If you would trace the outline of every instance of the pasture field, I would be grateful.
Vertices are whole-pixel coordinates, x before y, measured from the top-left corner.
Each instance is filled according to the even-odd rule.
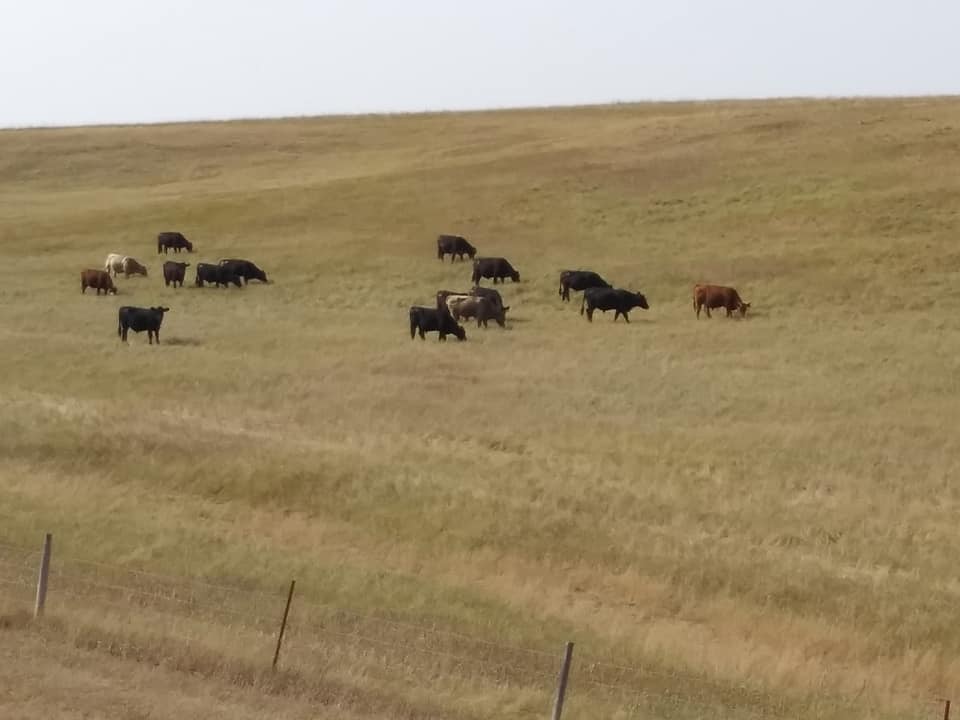
[[[145,609],[112,615],[78,589],[67,603],[54,580],[46,620],[26,621],[27,590],[0,584],[0,686],[0,715],[15,717],[127,717],[430,718],[545,717],[562,642],[576,641],[569,718],[934,717],[937,697],[960,699],[960,529],[960,100],[945,98],[658,104],[461,114],[353,117],[0,132],[0,541],[12,555],[54,532],[55,555],[269,593],[281,609],[287,582],[297,578],[296,600],[551,654],[531,679],[482,673],[483,646],[465,644],[452,653],[478,662],[436,668],[425,654],[383,659],[361,650],[349,632],[330,633],[309,662],[270,676],[271,650],[214,621],[184,616],[176,634]],[[507,329],[467,327],[467,342],[409,339],[406,308],[469,285],[470,265],[435,259],[439,232],[464,234],[485,255],[506,255],[522,275],[501,289],[510,309]],[[155,234],[180,229],[196,246],[189,263],[241,256],[258,262],[274,282],[237,289],[199,288],[165,289]],[[558,272],[586,267],[647,296],[651,309],[632,311],[629,325],[600,313],[591,324],[558,298]],[[149,278],[120,279],[117,297],[80,296],[79,270],[100,267],[108,252],[129,253],[148,265]],[[649,696],[628,707],[583,679],[592,658],[644,670]],[[690,290],[696,281],[735,285],[752,307],[746,319],[694,319]],[[133,334],[125,347],[116,337],[117,307],[124,304],[169,306],[158,347]]]

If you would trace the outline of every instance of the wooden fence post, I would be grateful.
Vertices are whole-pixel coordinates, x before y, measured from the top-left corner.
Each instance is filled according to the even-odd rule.
[[[50,562],[52,547],[52,534],[47,533],[44,540],[35,601],[34,617],[37,618],[41,616],[44,610],[48,584],[48,579]]]
[[[561,716],[565,697],[572,657],[574,643],[567,642],[559,675],[555,699],[552,716],[552,720],[561,720]]]
[[[950,720],[951,699],[940,699],[944,704],[944,714],[943,716],[944,720]]]
[[[278,662],[282,642],[288,617],[290,607],[295,586],[295,580],[292,580],[290,586],[285,608],[280,628],[275,652],[272,665],[273,670],[275,670]]]

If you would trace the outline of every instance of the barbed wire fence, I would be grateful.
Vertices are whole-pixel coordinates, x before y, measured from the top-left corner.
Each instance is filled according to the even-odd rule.
[[[341,667],[362,667],[363,675],[386,686],[430,682],[446,683],[460,692],[497,692],[531,714],[544,715],[552,709],[551,717],[613,717],[625,720],[664,716],[712,717],[723,707],[724,717],[745,720],[800,717],[781,697],[746,685],[735,686],[707,676],[625,664],[580,652],[572,663],[573,642],[561,652],[511,645],[451,630],[294,597],[294,582],[287,592],[271,593],[57,555],[54,563],[51,536],[47,535],[41,551],[0,543],[0,597],[13,605],[32,606],[36,618],[50,606],[60,613],[79,609],[101,622],[111,621],[116,627],[116,639],[98,639],[96,643],[116,643],[124,652],[136,655],[149,652],[146,645],[156,638],[181,644],[185,649],[224,650],[259,667],[297,671],[309,676],[326,675]],[[950,700],[919,701],[915,718],[951,717]],[[864,711],[851,705],[848,717]]]

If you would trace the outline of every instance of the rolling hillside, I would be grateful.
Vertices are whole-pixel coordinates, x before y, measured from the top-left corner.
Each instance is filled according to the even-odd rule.
[[[488,113],[357,117],[0,132],[0,536],[9,563],[52,531],[58,556],[267,593],[281,606],[291,577],[301,601],[552,656],[484,675],[482,644],[443,650],[478,663],[434,666],[421,653],[388,660],[362,651],[343,628],[280,679],[260,671],[270,657],[216,620],[162,623],[124,601],[105,607],[77,584],[69,601],[53,587],[46,621],[27,623],[28,588],[0,584],[0,683],[18,689],[5,703],[24,717],[74,717],[78,707],[103,717],[545,717],[562,642],[577,642],[568,717],[933,717],[936,697],[960,697],[960,575],[957,570],[960,449],[960,245],[960,99],[659,104]],[[440,231],[464,234],[486,255],[507,256],[522,278],[501,288],[510,310],[507,329],[467,327],[467,343],[409,340],[407,308],[469,285],[469,263],[438,262],[434,239]],[[155,238],[160,230],[181,230],[196,246],[189,263],[245,256],[265,269],[273,282],[228,289],[164,288]],[[647,296],[651,309],[633,311],[630,325],[599,314],[591,325],[558,296],[558,272],[586,267]],[[109,251],[133,255],[148,265],[149,278],[119,278],[117,297],[80,296],[79,270],[100,267]],[[695,282],[735,285],[752,307],[745,320],[694,318],[690,292]],[[126,347],[116,337],[117,307],[168,305],[159,348],[135,334]],[[577,683],[592,658],[646,672],[636,698],[605,694],[606,679]]]

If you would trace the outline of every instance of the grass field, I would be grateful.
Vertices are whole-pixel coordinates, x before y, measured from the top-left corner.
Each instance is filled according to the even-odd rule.
[[[558,654],[565,639],[578,643],[569,717],[934,717],[937,696],[960,698],[960,573],[957,568],[960,450],[960,245],[960,99],[635,104],[575,109],[0,132],[0,544],[37,548],[44,531],[54,532],[56,554],[274,593],[297,577],[299,599]],[[4,701],[24,717],[262,717],[456,717],[544,717],[550,693],[457,667],[437,671],[411,656],[391,676],[341,636],[320,679],[262,677],[246,643],[212,623],[189,631],[214,638],[202,658],[165,635],[147,614],[116,620],[79,596],[37,625],[24,621],[11,592],[0,631],[0,681],[17,690]],[[466,343],[409,340],[406,312],[410,304],[431,304],[436,290],[469,287],[469,265],[435,259],[437,232],[463,233],[485,254],[510,257],[523,281],[503,287],[509,327],[468,331]],[[226,290],[164,287],[154,238],[160,230],[182,230],[197,246],[190,263],[245,256],[265,268],[273,283]],[[657,693],[708,699],[619,709],[615,701],[588,700],[575,675],[588,655],[646,669],[663,679]],[[558,272],[580,266],[646,295],[652,307],[625,324],[599,314],[592,325],[556,296]],[[111,252],[131,254],[149,265],[149,278],[120,279],[117,297],[80,296],[79,273]],[[752,307],[746,320],[694,319],[690,291],[696,281],[735,285]],[[169,305],[158,348],[135,334],[126,347],[115,337],[118,305]],[[102,639],[144,648],[141,653],[107,652]]]

